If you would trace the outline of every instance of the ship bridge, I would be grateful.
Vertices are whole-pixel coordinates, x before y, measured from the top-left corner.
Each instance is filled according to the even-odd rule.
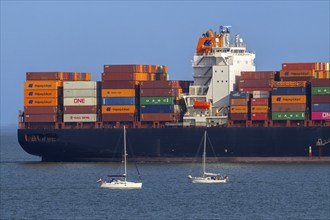
[[[231,91],[234,91],[237,86],[238,76],[240,76],[241,71],[255,71],[255,62],[254,64],[255,54],[252,52],[248,52],[242,38],[237,33],[235,36],[235,43],[230,45],[230,26],[220,26],[220,34],[216,34],[212,30],[208,30],[199,40],[196,49],[196,53],[194,56],[192,65],[193,69],[193,74],[194,84],[190,86],[189,92],[190,93],[184,96],[187,110],[183,120],[193,125],[208,126],[210,122],[217,124],[223,124],[227,122],[228,109],[227,111],[226,108],[229,104],[229,95]],[[205,102],[204,106],[195,104],[196,102],[200,103]]]

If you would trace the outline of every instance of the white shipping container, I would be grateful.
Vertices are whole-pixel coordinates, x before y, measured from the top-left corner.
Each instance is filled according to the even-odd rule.
[[[269,93],[270,95],[269,91],[253,91],[253,98],[269,98]]]
[[[93,106],[97,105],[97,98],[85,97],[75,97],[73,98],[64,98],[63,101],[63,105],[66,106]]]
[[[95,81],[64,81],[63,84],[63,90],[70,89],[96,89],[97,87],[97,82]]]
[[[87,97],[91,97],[96,98],[97,96],[97,90],[95,89],[65,89],[67,90],[63,90],[63,97],[66,98],[72,98]]]
[[[97,114],[63,114],[63,121],[66,122],[96,122]]]

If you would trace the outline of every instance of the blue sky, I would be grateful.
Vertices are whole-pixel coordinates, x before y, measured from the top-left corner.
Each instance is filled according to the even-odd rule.
[[[218,32],[220,25],[231,25],[232,38],[237,32],[243,38],[249,50],[256,52],[256,62],[257,70],[279,70],[283,62],[330,61],[329,54],[329,1],[169,1],[20,1],[5,1],[1,0],[1,90],[0,125],[17,124],[17,117],[18,111],[23,109],[23,84],[25,80],[25,73],[29,71],[69,71],[92,72],[92,80],[101,80],[101,75],[104,64],[131,64],[135,63],[167,65],[171,79],[179,79],[192,80],[191,60],[194,54],[198,38],[210,28]]]

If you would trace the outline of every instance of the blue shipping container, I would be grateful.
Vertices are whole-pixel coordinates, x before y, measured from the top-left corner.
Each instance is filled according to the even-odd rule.
[[[305,95],[306,93],[306,88],[302,87],[293,87],[291,88],[285,87],[281,88],[283,87],[279,88],[273,88],[272,93],[272,95]]]
[[[246,92],[242,91],[244,92],[231,92],[230,94],[230,98],[234,99],[235,98],[249,98],[249,94],[250,93]]]
[[[105,105],[134,105],[135,103],[135,97],[110,97],[108,98],[102,98],[102,104]]]
[[[174,113],[174,105],[142,105],[144,106],[140,106],[140,113]]]
[[[330,103],[322,103],[318,104],[312,104],[312,112],[329,112],[330,110]]]

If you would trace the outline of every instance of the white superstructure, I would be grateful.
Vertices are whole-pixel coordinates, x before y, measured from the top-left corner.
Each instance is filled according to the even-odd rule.
[[[182,121],[186,124],[202,126],[211,126],[226,123],[228,110],[226,108],[229,104],[229,93],[234,90],[237,85],[237,76],[240,76],[241,71],[255,71],[255,63],[254,65],[255,54],[247,51],[242,39],[237,34],[235,38],[235,44],[230,44],[230,31],[229,26],[220,26],[220,34],[216,34],[211,30],[210,30],[200,38],[196,49],[196,53],[193,60],[193,71],[194,84],[189,89],[189,94],[185,95],[184,98],[186,103],[187,111]],[[198,104],[203,103],[205,104],[204,107]]]

